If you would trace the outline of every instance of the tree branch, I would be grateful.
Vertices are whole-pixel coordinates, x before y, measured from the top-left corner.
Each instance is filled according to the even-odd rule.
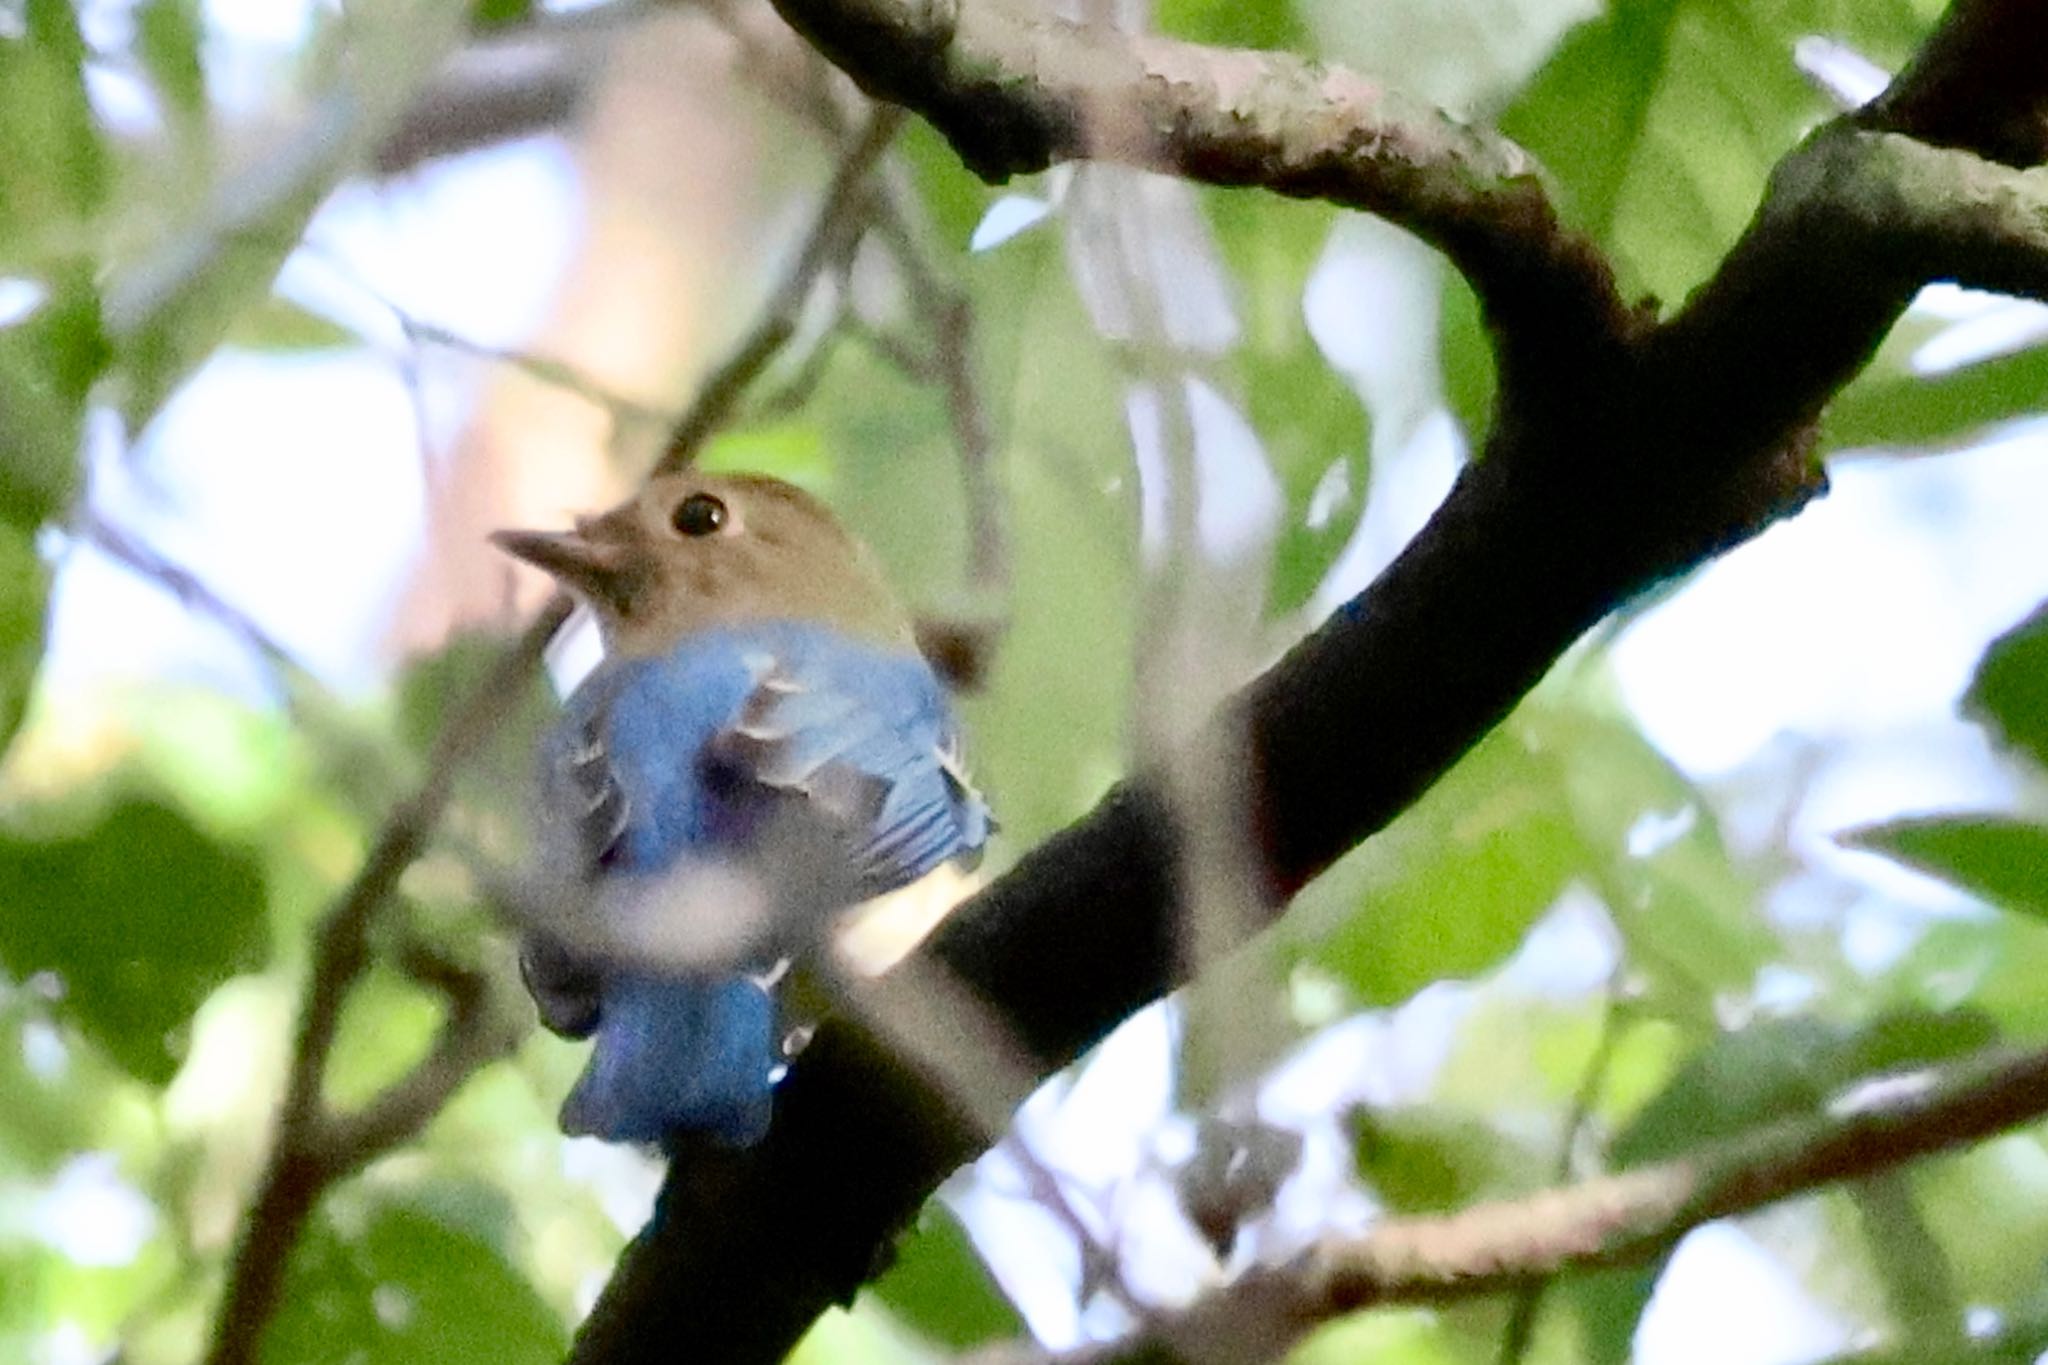
[[[1290,1265],[1255,1272],[1184,1313],[1155,1316],[1143,1340],[1072,1358],[1090,1361],[1244,1362],[1268,1358],[1310,1327],[1344,1313],[1390,1304],[1444,1303],[1526,1287],[1567,1271],[1637,1263],[1667,1248],[1693,1228],[1830,1184],[1891,1171],[1904,1163],[1972,1143],[2048,1113],[2048,1049],[2024,1053],[1997,1051],[1941,1071],[1875,1078],[1843,1091],[1820,1117],[1791,1120],[1657,1164],[1444,1215],[1387,1220],[1357,1238],[1328,1241]]]
[[[869,89],[924,113],[984,175],[1036,169],[1054,156],[1092,155],[1377,210],[1440,245],[1482,293],[1502,356],[1502,393],[1482,459],[1466,469],[1426,527],[1379,579],[1232,701],[1216,724],[1248,738],[1247,789],[1268,911],[1410,803],[1500,719],[1586,629],[1640,592],[1750,538],[1825,488],[1813,450],[1813,418],[1875,349],[1932,260],[1893,245],[1840,196],[1826,159],[1857,140],[1832,129],[1793,154],[1744,238],[1682,312],[1660,328],[1620,306],[1599,251],[1559,225],[1529,165],[1508,144],[1296,59],[1202,49],[905,0],[777,0],[778,9]],[[624,1256],[573,1349],[576,1362],[776,1361],[828,1304],[849,1300],[938,1181],[982,1150],[973,1122],[856,1027],[825,1024],[778,1092],[776,1120],[762,1146],[746,1154],[678,1154],[653,1219]],[[925,949],[983,1001],[1046,1074],[1183,979],[1175,824],[1156,774],[1138,773],[1090,814],[1031,853],[938,931]],[[1640,1172],[1563,1205],[1585,1227],[1618,1213],[1611,1243],[1533,1249],[1512,1285],[1579,1256],[1637,1254],[1665,1235],[1644,1218],[1710,1218],[1845,1173],[1876,1131],[1859,1123],[1816,1148],[1677,1185]],[[1980,97],[1969,62],[1926,56],[1909,71],[1893,104],[1856,125],[1913,136],[1916,118]],[[1998,52],[2032,23],[2025,0],[1960,0],[1926,51]],[[2048,1080],[2037,1076],[1925,1117],[1979,1135],[2038,1112],[2012,1100]],[[1378,1263],[1332,1262],[1316,1291],[1352,1303],[1375,1291]],[[2001,92],[2019,101],[2048,76],[2048,63],[2012,72]],[[1894,1162],[1934,1147],[1910,1136],[1879,1148]],[[2001,148],[1954,136],[1958,150],[1994,157]],[[1301,1286],[1274,1281],[1283,1307]]]
[[[336,1116],[326,1109],[321,1092],[344,1001],[368,962],[370,928],[407,868],[422,855],[453,793],[455,777],[496,731],[509,698],[537,674],[546,644],[568,619],[571,602],[558,593],[462,701],[438,735],[419,788],[391,812],[354,879],[325,914],[316,932],[289,1075],[272,1148],[234,1253],[207,1360],[209,1365],[247,1365],[258,1359],[262,1334],[278,1306],[292,1249],[324,1190],[392,1146],[416,1134],[467,1076],[508,1047],[505,1013],[483,979],[414,957],[412,965],[449,997],[451,1014],[432,1050],[414,1070],[356,1114]],[[866,219],[859,210],[865,179],[901,121],[898,113],[875,112],[840,165],[798,260],[776,289],[761,320],[672,428],[666,460],[685,464],[730,417],[740,399],[793,334],[800,309],[821,272],[854,243]]]
[[[1373,212],[1416,233],[1445,253],[1472,284],[1498,337],[1564,337],[1589,350],[1611,349],[1635,324],[1601,248],[1560,221],[1532,156],[1497,132],[1474,129],[1428,105],[1355,73],[1279,53],[1232,51],[1056,20],[1022,18],[1002,6],[946,0],[773,0],[778,11],[871,95],[910,107],[946,136],[969,169],[994,182],[1069,158],[1115,161],[1223,186],[1250,186]],[[1572,367],[1551,348],[1514,340],[1500,355],[1502,368],[1555,373]]]
[[[333,1142],[322,1097],[323,1082],[346,996],[367,963],[368,934],[374,915],[393,893],[402,874],[421,853],[452,794],[456,772],[496,731],[508,698],[530,682],[548,640],[567,618],[568,601],[558,597],[499,660],[438,735],[419,789],[392,813],[356,876],[324,916],[317,931],[286,1090],[271,1151],[232,1259],[207,1365],[246,1365],[258,1359],[262,1333],[277,1307],[293,1246],[324,1189],[377,1153],[373,1150],[340,1152]]]

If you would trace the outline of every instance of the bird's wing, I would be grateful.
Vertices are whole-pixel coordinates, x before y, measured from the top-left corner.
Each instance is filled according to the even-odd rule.
[[[975,853],[986,839],[986,810],[964,777],[957,740],[936,682],[920,660],[849,647],[830,654],[753,651],[745,659],[753,682],[733,716],[712,741],[713,757],[765,790],[797,796],[842,836],[856,865],[861,888],[875,893],[903,886],[951,859]]]

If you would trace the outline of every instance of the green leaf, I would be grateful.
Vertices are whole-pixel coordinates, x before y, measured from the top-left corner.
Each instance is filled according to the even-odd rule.
[[[28,534],[11,527],[0,527],[0,758],[5,753],[26,711],[42,652],[49,573]]]
[[[60,273],[48,286],[49,294],[26,318],[0,332],[0,521],[27,533],[60,515],[72,497],[79,477],[79,455],[87,395],[110,357],[101,325],[98,295],[83,267]]]
[[[1704,279],[1752,216],[1770,170],[1805,129],[1832,111],[1825,100],[1798,72],[1791,57],[1798,39],[1815,34],[1839,38],[1880,63],[1897,66],[1911,50],[1933,16],[1920,0],[1875,0],[1850,6],[1829,0],[1728,4],[1720,0],[1618,0],[1604,16],[1575,30],[1502,118],[1503,129],[1538,155],[1562,187],[1570,219],[1594,233],[1617,256],[1626,282],[1674,304]]]
[[[85,834],[38,841],[13,833],[0,838],[0,965],[15,979],[49,970],[63,981],[62,1012],[130,1073],[152,1084],[167,1084],[177,1068],[179,1049],[172,1036],[227,977],[263,965],[267,944],[264,879],[252,857],[211,840],[179,813],[149,801],[131,800],[116,807]]]
[[[1631,966],[1643,975],[1652,1004],[1668,1015],[1711,1023],[1719,995],[1749,990],[1759,969],[1782,953],[1778,937],[1758,912],[1764,888],[1735,862],[1722,841],[1708,802],[1631,723],[1616,714],[1586,706],[1538,705],[1525,705],[1514,720],[1527,732],[1525,742],[1539,751],[1571,756],[1564,770],[1574,824],[1588,844],[1587,872],[1624,938]],[[1641,831],[1659,824],[1672,832],[1639,845]]]
[[[1360,1108],[1348,1113],[1357,1172],[1394,1214],[1423,1214],[1455,1211],[1482,1199],[1527,1190],[1539,1181],[1541,1168],[1529,1152],[1477,1117],[1456,1111],[1419,1107],[1383,1112]]]
[[[1367,882],[1358,908],[1309,953],[1312,959],[1347,982],[1360,1002],[1371,1007],[1399,1003],[1436,980],[1479,975],[1505,959],[1583,865],[1587,853],[1571,818],[1555,757],[1526,748],[1513,727],[1503,727],[1485,740],[1384,834],[1360,851]]]
[[[206,83],[201,53],[203,37],[199,5],[193,0],[146,0],[135,13],[137,52],[169,107],[189,127],[203,127],[208,108]]]
[[[1844,1086],[1866,1077],[1955,1057],[1988,1046],[1998,1034],[1989,1017],[1976,1010],[1936,1011],[1909,1007],[1887,1013],[1862,1026],[1847,1026],[1809,1018],[1768,1019],[1722,1035],[1687,1063],[1614,1142],[1609,1155],[1616,1166],[1627,1167],[1678,1156],[1705,1143],[1734,1136],[1774,1121],[1818,1113]]]
[[[0,38],[0,164],[7,166],[7,193],[0,196],[0,244],[28,235],[52,242],[62,240],[66,226],[82,226],[100,210],[108,191],[108,158],[85,88],[86,49],[72,0],[28,0],[20,9],[23,39]]]
[[[353,348],[362,345],[361,337],[348,328],[289,300],[271,294],[235,319],[224,339],[225,344],[258,351],[291,352]]]
[[[1993,641],[1980,660],[1972,682],[1962,704],[1963,712],[1982,723],[2007,746],[2029,754],[2035,761],[2048,766],[2048,603],[2044,603],[2022,622]]]
[[[521,23],[530,18],[535,7],[534,0],[474,0],[470,17],[472,27],[480,32]]]
[[[1275,50],[1305,51],[1310,41],[1291,0],[1162,0],[1154,13],[1158,30],[1169,35],[1210,45]]]
[[[238,318],[264,296],[322,200],[378,144],[463,32],[463,10],[431,0],[361,0],[332,23],[346,25],[329,89],[313,101],[295,129],[264,159],[218,186],[196,219],[181,224],[115,276],[107,291],[108,331],[117,338],[122,378],[121,408],[131,430],[144,426],[170,395],[224,339]]]
[[[993,198],[987,186],[965,168],[944,137],[923,120],[910,120],[896,140],[907,161],[914,181],[935,224],[940,239],[948,250],[964,250]],[[1029,186],[1012,186],[1010,192],[1031,193]]]
[[[1828,450],[1944,447],[1960,444],[1998,423],[2035,416],[2048,405],[2048,347],[2035,347],[1934,375],[1917,375],[1907,369],[1904,357],[1882,354],[1830,404],[1823,417],[1823,443]]]
[[[1334,212],[1295,202],[1222,191],[1207,191],[1202,200],[1243,312],[1244,337],[1231,356],[1238,401],[1259,439],[1286,498],[1267,603],[1269,612],[1279,616],[1302,607],[1347,543],[1363,510],[1367,482],[1368,420],[1352,385],[1332,369],[1308,332],[1303,311],[1303,293],[1336,218]],[[1321,510],[1315,525],[1309,525],[1309,511],[1326,476],[1342,479],[1350,495]]]
[[[1581,1365],[1625,1365],[1634,1358],[1634,1338],[1641,1318],[1670,1257],[1669,1251],[1646,1263],[1567,1276],[1560,1287],[1578,1322]]]
[[[465,763],[455,778],[460,799],[482,810],[510,817],[515,828],[525,828],[539,737],[558,711],[539,673],[534,672],[512,693],[499,698],[499,718],[486,745]],[[509,639],[489,631],[468,630],[451,637],[438,651],[412,659],[401,677],[397,691],[397,722],[401,740],[423,757],[431,751],[449,715],[475,693],[503,657]]]
[[[554,1365],[567,1345],[562,1323],[496,1246],[465,1227],[454,1226],[411,1204],[386,1203],[375,1208],[358,1231],[333,1220],[323,1221],[302,1242],[294,1255],[284,1304],[265,1337],[262,1354],[265,1365],[410,1365],[422,1361],[488,1362],[492,1365]]]
[[[914,1228],[899,1241],[890,1267],[867,1288],[917,1332],[956,1353],[994,1341],[1015,1338],[1023,1332],[1023,1324],[1008,1300],[999,1292],[962,1226],[943,1205],[933,1200],[920,1215]]]
[[[1491,340],[1487,334],[1476,296],[1467,281],[1456,270],[1445,270],[1439,329],[1440,333],[1439,356],[1445,404],[1464,430],[1470,447],[1477,452],[1490,428],[1497,378]]]
[[[2048,919],[2048,828],[1998,815],[1918,818],[1861,828],[1840,837],[1849,846],[1884,853],[2002,907],[2038,918]]]
[[[1503,132],[1534,152],[1566,191],[1566,208],[1574,224],[1603,238],[1610,230],[1665,64],[1672,23],[1680,7],[1677,0],[1616,0],[1604,16],[1576,27],[1499,121]]]

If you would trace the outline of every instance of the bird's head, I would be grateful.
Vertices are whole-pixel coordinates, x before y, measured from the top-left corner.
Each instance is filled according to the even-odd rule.
[[[813,620],[874,641],[911,646],[911,627],[869,551],[843,530],[822,503],[792,485],[764,476],[685,473],[655,477],[634,497],[599,516],[578,518],[572,531],[499,530],[490,537],[500,549],[548,573],[594,609],[609,650],[626,655],[658,654],[686,635],[709,627],[769,619]]]

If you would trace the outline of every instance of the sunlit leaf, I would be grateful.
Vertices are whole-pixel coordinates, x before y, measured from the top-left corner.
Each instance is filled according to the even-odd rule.
[[[203,38],[201,14],[197,0],[147,0],[135,12],[137,50],[159,91],[164,95],[170,107],[188,127],[203,127],[207,112],[207,91],[201,53]]]
[[[1720,3],[1716,0],[1622,0],[1572,34],[1501,119],[1505,130],[1536,153],[1561,184],[1570,217],[1617,252],[1626,282],[1674,305],[1703,280],[1751,217],[1772,166],[1831,107],[1793,64],[1794,44],[1814,33],[1840,39],[1881,64],[1901,61],[1933,16],[1920,0],[1876,0],[1859,6],[1812,0],[1773,5]]]
[[[1862,828],[1841,836],[1846,844],[1888,854],[1918,869],[1944,879],[2003,908],[2048,919],[2048,828],[2002,816],[1956,816],[1920,818]]]
[[[20,8],[20,36],[0,36],[0,163],[8,167],[6,193],[0,195],[0,259],[23,259],[17,245],[26,239],[31,255],[40,255],[61,243],[67,227],[75,231],[100,210],[108,190],[107,154],[85,88],[86,49],[71,0],[26,0]]]
[[[179,814],[161,805],[132,800],[116,807],[86,833],[51,839],[0,835],[0,964],[17,980],[42,971],[56,974],[63,986],[61,1011],[127,1070],[150,1083],[168,1083],[179,1061],[176,1035],[211,991],[234,973],[255,969],[265,961],[267,928],[263,877],[248,854],[217,844]]]
[[[1273,50],[1302,50],[1309,39],[1291,0],[1162,0],[1153,13],[1160,32],[1212,45]]]
[[[2034,760],[2048,766],[2048,604],[2044,604],[2025,620],[2002,635],[1986,649],[1962,705],[1965,712],[1986,724],[2005,744],[2032,756]]]
[[[235,319],[225,337],[226,344],[262,351],[302,351],[347,348],[361,345],[361,338],[348,328],[286,299],[271,294]]]
[[[1679,0],[1617,0],[1605,14],[1574,29],[1500,120],[1502,131],[1536,153],[1565,190],[1572,223],[1603,238],[1610,230],[1666,61],[1672,23],[1680,7]]]

